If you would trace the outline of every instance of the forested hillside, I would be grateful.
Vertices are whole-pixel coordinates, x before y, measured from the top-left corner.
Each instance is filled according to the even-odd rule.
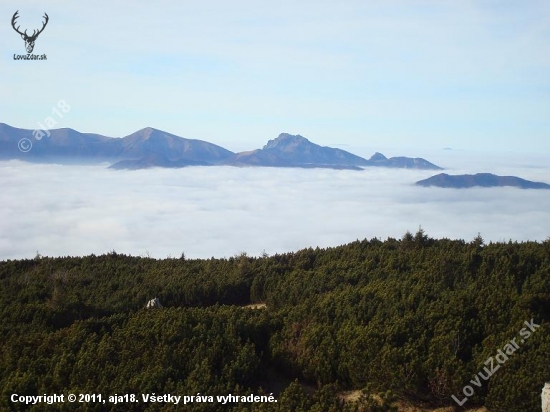
[[[464,406],[484,405],[492,412],[531,412],[540,410],[540,393],[545,381],[550,381],[550,338],[548,322],[550,315],[550,241],[484,244],[480,236],[471,241],[430,239],[421,229],[414,235],[408,233],[401,239],[357,241],[344,246],[256,258],[242,255],[226,259],[192,260],[184,256],[159,260],[111,253],[101,256],[50,258],[0,262],[0,391],[0,410],[166,411],[171,410],[215,411],[389,411],[393,399],[408,399],[435,405],[456,405],[451,396],[464,399],[463,389],[510,340],[517,338],[519,348],[487,381],[483,380]],[[27,395],[66,393],[212,395],[273,393],[278,403],[196,403],[176,406],[166,403],[98,404],[38,404],[32,407],[9,402],[12,393]],[[338,396],[341,391],[363,389],[369,394],[385,392],[383,404],[366,396],[360,402],[343,404]],[[532,318],[540,327],[520,344],[520,331]],[[164,308],[144,309],[146,301],[158,296]],[[242,307],[253,302],[266,302],[267,309],[252,310]]]

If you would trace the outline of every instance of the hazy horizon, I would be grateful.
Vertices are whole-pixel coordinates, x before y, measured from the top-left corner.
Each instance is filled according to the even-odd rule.
[[[546,152],[535,148],[526,148],[522,151],[511,150],[500,146],[489,148],[477,148],[467,149],[452,147],[426,147],[413,145],[414,143],[396,146],[392,146],[385,143],[378,145],[364,145],[360,142],[356,143],[342,141],[338,142],[334,139],[332,144],[329,137],[328,143],[319,143],[314,136],[307,136],[299,132],[293,133],[282,131],[272,136],[262,136],[246,142],[240,141],[233,141],[229,142],[223,139],[220,141],[226,141],[226,145],[219,143],[213,138],[209,140],[198,137],[191,138],[178,135],[168,130],[156,127],[149,126],[134,130],[119,136],[111,136],[96,130],[82,130],[66,127],[55,127],[51,129],[29,128],[15,126],[4,121],[0,122],[17,129],[33,131],[37,130],[45,133],[57,129],[70,129],[82,134],[96,134],[115,139],[122,139],[146,128],[151,128],[186,139],[203,141],[217,145],[236,153],[250,150],[261,149],[265,144],[283,134],[299,135],[320,146],[337,148],[368,159],[372,155],[379,152],[390,157],[396,156],[421,157],[427,160],[431,157],[440,158],[445,158],[445,152],[450,152],[466,154],[472,156],[495,154],[499,156],[511,154],[520,157],[532,157],[549,159],[550,152]],[[39,141],[33,138],[34,144],[40,145]]]

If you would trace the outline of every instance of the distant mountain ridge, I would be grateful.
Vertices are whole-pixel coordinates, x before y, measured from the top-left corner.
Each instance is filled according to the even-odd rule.
[[[140,169],[152,167],[174,167],[223,165],[240,166],[323,168],[359,170],[371,166],[380,167],[427,169],[439,170],[441,168],[421,158],[394,157],[389,159],[378,152],[368,160],[341,149],[321,146],[311,142],[303,136],[284,133],[271,140],[261,149],[236,153],[214,144],[205,141],[180,137],[160,130],[148,127],[121,138],[115,138],[89,133],[81,133],[72,129],[59,129],[49,130],[47,135],[40,140],[36,140],[32,130],[19,129],[0,123],[0,160],[16,159],[37,162],[54,162],[78,164],[108,162],[113,169]],[[23,152],[17,147],[20,139],[28,139],[33,145],[31,151]]]
[[[293,135],[286,133],[282,133],[275,139],[269,141],[262,149],[237,154],[232,164],[237,165],[261,165],[281,167],[323,167],[359,169],[370,166],[402,168],[432,169],[437,170],[441,168],[421,158],[396,157],[388,159],[384,155],[377,153],[368,160],[341,149],[320,146],[299,135]]]
[[[217,145],[204,141],[193,139],[187,139],[165,132],[151,128],[145,128],[123,138],[122,143],[123,151],[121,155],[125,158],[133,158],[141,159],[153,154],[163,156],[171,161],[182,160],[186,160],[192,162],[217,164],[232,157],[234,153]]]
[[[320,146],[299,135],[291,135],[287,133],[282,133],[276,139],[270,140],[263,148],[247,152],[238,153],[233,159],[232,164],[237,166],[254,165],[258,165],[278,167],[322,167],[341,168],[360,169],[360,166],[366,166],[368,162],[363,158],[352,154],[346,151],[339,149]]]
[[[427,187],[434,186],[444,188],[451,188],[460,189],[476,187],[506,187],[504,186],[517,187],[523,189],[550,189],[550,185],[542,182],[536,182],[527,180],[514,176],[500,176],[488,173],[480,173],[473,175],[468,174],[462,175],[450,175],[442,173],[423,180],[416,182],[416,185]]]

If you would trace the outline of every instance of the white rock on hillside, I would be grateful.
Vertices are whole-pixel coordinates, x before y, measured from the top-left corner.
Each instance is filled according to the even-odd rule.
[[[550,412],[550,383],[546,383],[544,387],[543,388],[541,396],[542,404],[542,412]]]
[[[154,308],[162,308],[162,305],[159,299],[157,298],[155,298],[147,302],[146,307],[147,309]]]

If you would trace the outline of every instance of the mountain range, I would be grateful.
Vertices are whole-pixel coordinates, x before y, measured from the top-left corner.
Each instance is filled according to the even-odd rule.
[[[416,182],[416,185],[428,187],[433,186],[445,188],[459,188],[457,189],[476,187],[503,187],[507,186],[516,187],[523,189],[550,189],[550,185],[545,183],[526,180],[515,176],[500,176],[488,173],[480,173],[473,175],[468,174],[460,175],[450,175],[442,173],[423,180]]]
[[[149,127],[121,138],[114,138],[91,133],[81,133],[72,129],[56,129],[47,131],[41,139],[37,140],[38,135],[31,130],[19,129],[0,123],[0,160],[18,159],[35,162],[51,162],[76,164],[110,162],[113,169],[140,169],[152,167],[175,167],[220,165],[348,169],[359,170],[365,167],[380,167],[426,169],[437,170],[441,168],[422,158],[394,157],[388,158],[380,153],[375,153],[369,160],[340,149],[320,146],[299,135],[283,133],[271,140],[261,149],[236,153],[214,144],[202,140],[188,139]],[[25,152],[19,149],[18,144],[23,138],[32,144],[32,148]]]

